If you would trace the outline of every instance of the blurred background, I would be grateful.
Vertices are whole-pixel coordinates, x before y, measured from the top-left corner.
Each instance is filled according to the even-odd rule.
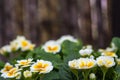
[[[109,45],[110,42],[113,36],[120,36],[120,4],[119,6],[120,0],[0,0],[0,47],[7,44],[12,40],[16,38],[17,35],[24,35],[34,43],[38,45],[45,42],[46,41],[52,39],[56,39],[63,35],[69,34],[81,39],[86,44],[91,44],[95,46],[97,48],[104,48]]]

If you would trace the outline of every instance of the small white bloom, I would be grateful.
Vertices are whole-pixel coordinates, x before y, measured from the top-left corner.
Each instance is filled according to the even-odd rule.
[[[44,73],[48,73],[53,70],[53,66],[51,62],[49,61],[39,60],[38,59],[36,63],[34,63],[30,68],[32,73],[33,72],[38,72],[39,74]]]
[[[72,42],[76,42],[79,41],[72,36],[70,35],[65,35],[63,36],[59,39],[56,41],[60,44],[61,44],[66,40],[68,40]]]
[[[96,65],[96,61],[94,59],[86,58],[82,58],[78,59],[78,65],[79,69],[88,69],[92,68]]]
[[[82,47],[84,48],[82,49],[84,49],[88,48],[86,49],[92,49],[92,45],[87,45]]]
[[[94,59],[94,56],[92,55],[89,56],[91,57],[89,58]]]
[[[115,64],[114,58],[113,58],[109,56],[101,56],[97,58],[97,62],[98,66],[103,66],[108,68],[114,66]]]
[[[20,79],[21,77],[21,72],[17,72],[15,75],[16,80],[17,79]]]
[[[16,66],[18,66],[27,67],[31,65],[32,62],[33,64],[32,60],[34,59],[26,59],[24,60],[17,60],[17,62]]]
[[[116,60],[118,65],[120,65],[120,59],[118,57]]]
[[[102,52],[101,56],[102,55],[105,56],[116,57],[117,57],[116,53],[115,52],[106,51]]]
[[[78,69],[78,62],[75,58],[74,60],[68,62],[68,66],[74,69]]]
[[[19,41],[18,40],[14,40],[10,42],[11,50],[14,51],[18,51],[16,50],[20,49],[20,45],[18,45]]]
[[[23,74],[25,78],[32,77],[32,72],[27,70],[23,72]]]
[[[94,73],[91,73],[89,76],[90,79],[95,79],[96,77]]]
[[[56,41],[52,40],[49,40],[51,41],[46,42],[43,47],[43,48],[45,51],[46,52],[53,53],[54,54],[58,53],[61,49],[60,43],[59,45]]]
[[[3,46],[0,50],[0,53],[4,55],[6,53],[10,53],[11,51],[11,47],[8,45]]]
[[[68,64],[71,68],[78,69],[88,69],[92,68],[96,65],[96,61],[94,59],[86,58],[80,58],[80,59],[69,61]]]
[[[0,72],[2,73],[6,73],[14,67],[9,63],[6,63],[4,67]]]
[[[116,53],[112,51],[101,49],[99,49],[99,52],[101,52],[101,55],[105,56],[116,57],[117,57]]]
[[[91,53],[94,51],[92,49],[88,48],[84,49],[82,49],[79,51],[80,55],[84,56],[91,55]]]
[[[15,78],[17,73],[18,73],[19,69],[17,68],[14,68],[10,69],[7,73],[3,73],[1,76],[5,78]]]
[[[19,49],[21,49],[23,51],[29,50],[33,50],[35,46],[34,44],[33,44],[23,36],[17,36],[17,38],[10,43],[10,45],[13,51],[15,51]]]
[[[106,50],[109,51],[115,51],[117,48],[114,43],[111,43],[111,47],[107,47]]]

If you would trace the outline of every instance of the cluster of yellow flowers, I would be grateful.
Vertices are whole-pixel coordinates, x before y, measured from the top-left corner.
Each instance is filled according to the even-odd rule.
[[[1,76],[5,78],[10,78],[21,79],[21,78],[23,74],[24,78],[28,78],[32,77],[33,73],[43,74],[48,73],[53,70],[53,66],[51,62],[49,61],[41,60],[37,60],[37,62],[33,62],[33,59],[29,59],[25,60],[18,60],[16,65],[15,63],[15,67],[12,67],[14,66],[9,63],[6,63],[4,67],[0,72],[2,73]],[[24,68],[27,68],[27,70],[24,70]],[[23,70],[25,71],[22,71]]]
[[[32,42],[28,40],[23,36],[17,36],[17,38],[15,40],[11,41],[9,45],[6,45],[1,48],[0,51],[1,54],[10,53],[14,51],[21,50],[22,51],[33,50],[35,46],[35,45],[31,43]]]

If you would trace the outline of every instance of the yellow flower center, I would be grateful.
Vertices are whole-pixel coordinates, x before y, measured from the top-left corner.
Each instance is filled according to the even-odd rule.
[[[108,60],[106,61],[107,65],[113,64],[112,63],[112,62]]]
[[[82,67],[86,66],[85,62],[82,61],[80,64],[80,67]]]
[[[27,61],[21,61],[20,64],[23,65],[27,65],[31,62]]]
[[[17,71],[17,69],[15,68],[11,69],[7,74],[9,76],[13,76]]]
[[[35,68],[45,68],[49,65],[48,64],[44,64],[40,62],[33,67]]]
[[[107,52],[109,51],[105,52],[105,55],[108,56],[115,56],[115,53],[113,52]]]
[[[24,40],[23,42],[22,40],[22,46],[25,47],[28,45],[28,42]]]
[[[30,50],[33,50],[34,46],[35,45],[30,45]]]
[[[47,49],[48,47],[48,51],[53,52],[58,50],[58,46],[53,46],[55,47],[48,46]]]
[[[8,65],[6,66],[5,67],[5,68],[3,72],[6,72],[13,68],[12,66]]]
[[[87,65],[89,67],[93,66],[95,64],[92,62],[88,62]]]

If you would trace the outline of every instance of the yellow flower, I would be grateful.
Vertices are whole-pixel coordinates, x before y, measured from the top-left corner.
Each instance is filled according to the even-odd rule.
[[[52,40],[49,40],[51,41],[46,42],[44,46],[43,45],[43,49],[46,51],[44,52],[47,52],[55,54],[59,52],[61,48],[60,43],[59,45],[56,41]]]
[[[115,64],[114,58],[113,58],[109,56],[101,56],[97,58],[97,62],[98,66],[103,66],[108,68],[114,66]]]
[[[96,61],[94,59],[84,58],[80,58],[78,61],[78,68],[81,69],[89,69],[95,66],[96,65]]]
[[[2,73],[6,73],[14,67],[9,63],[6,63],[4,67],[0,72]]]
[[[49,73],[53,68],[52,63],[50,61],[38,60],[37,61],[37,62],[33,64],[30,68],[32,72],[39,72],[39,74],[44,73]]]
[[[15,65],[18,66],[27,67],[31,65],[29,64],[33,63],[32,60],[34,59],[28,59],[26,60],[18,60],[17,63],[19,63]]]
[[[23,74],[25,78],[32,77],[32,72],[27,70],[23,72]]]

